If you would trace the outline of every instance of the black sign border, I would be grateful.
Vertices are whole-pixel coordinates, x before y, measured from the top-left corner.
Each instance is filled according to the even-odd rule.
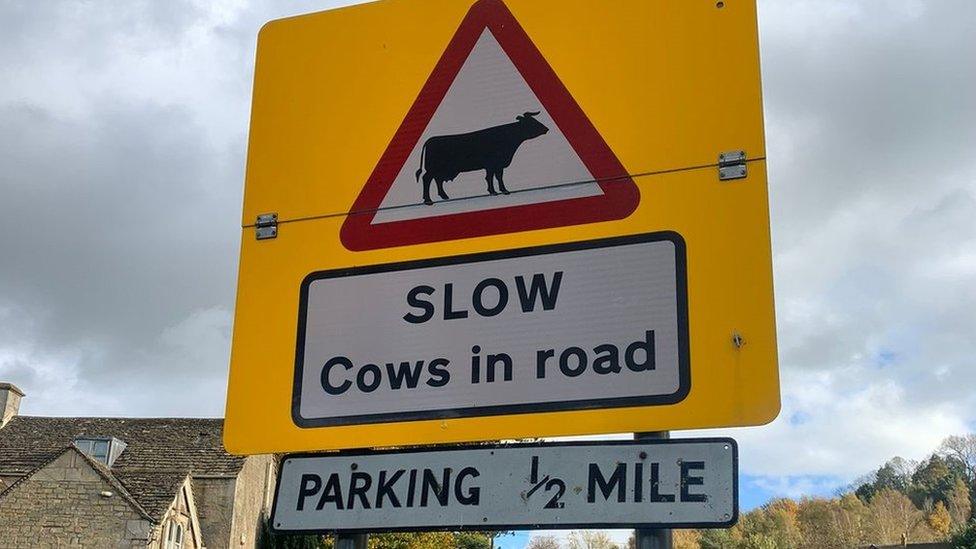
[[[608,446],[625,446],[722,443],[731,445],[732,455],[732,512],[729,520],[722,522],[687,522],[609,523],[603,522],[566,524],[562,523],[505,524],[481,523],[466,525],[447,525],[392,528],[348,529],[279,529],[274,522],[278,505],[282,474],[278,471],[271,514],[267,522],[274,534],[375,534],[399,532],[454,531],[524,531],[544,529],[563,530],[588,529],[665,528],[680,529],[707,528],[730,528],[737,523],[739,516],[739,455],[737,441],[728,437],[691,438],[602,441],[579,441],[543,442],[505,444],[496,443],[417,447],[394,449],[362,449],[331,452],[298,453],[281,455],[281,468],[288,459],[304,458],[366,456],[390,454],[408,454],[428,452],[443,452],[473,450]]]
[[[300,289],[291,415],[295,425],[301,428],[309,428],[389,423],[402,423],[414,421],[585,410],[676,404],[688,396],[691,388],[686,245],[681,235],[672,230],[626,236],[444,257],[313,272],[302,281]],[[433,410],[367,414],[326,418],[306,418],[301,415],[300,408],[308,299],[310,285],[317,280],[384,273],[524,257],[664,241],[671,242],[675,250],[678,353],[678,388],[673,394],[515,404]]]

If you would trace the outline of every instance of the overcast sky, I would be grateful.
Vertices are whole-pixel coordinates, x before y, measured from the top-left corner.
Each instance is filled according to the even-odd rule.
[[[241,195],[255,38],[259,26],[269,19],[339,5],[332,1],[6,1],[0,4],[0,381],[12,381],[28,393],[21,412],[38,415],[222,415],[236,277]],[[780,418],[768,427],[728,431],[740,440],[746,506],[774,495],[827,494],[893,456],[923,458],[945,435],[970,431],[976,426],[976,88],[976,4],[972,0],[782,1],[762,1],[760,14],[778,322],[784,405]]]

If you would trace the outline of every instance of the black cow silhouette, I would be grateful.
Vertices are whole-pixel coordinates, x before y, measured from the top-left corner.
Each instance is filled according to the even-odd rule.
[[[493,182],[497,179],[499,191],[509,194],[503,179],[503,171],[510,165],[517,150],[524,141],[546,134],[550,130],[535,118],[540,112],[527,112],[516,117],[516,122],[487,128],[468,133],[430,137],[422,146],[421,165],[415,176],[419,183],[423,172],[423,202],[428,205],[433,204],[430,195],[431,180],[436,182],[438,195],[444,200],[450,199],[443,189],[443,182],[454,180],[460,173],[485,169],[488,194],[497,195]]]

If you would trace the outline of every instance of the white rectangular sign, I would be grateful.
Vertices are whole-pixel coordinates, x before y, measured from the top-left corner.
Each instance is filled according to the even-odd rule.
[[[720,527],[733,525],[737,518],[737,445],[731,438],[638,441],[580,442],[456,447],[434,450],[345,452],[328,455],[295,455],[284,458],[277,486],[271,518],[275,532],[372,532],[418,530],[655,527]]]
[[[689,390],[687,297],[684,242],[678,234],[667,232],[506,251],[313,273],[302,283],[292,417],[299,426],[309,427],[577,409],[668,404],[682,400]]]

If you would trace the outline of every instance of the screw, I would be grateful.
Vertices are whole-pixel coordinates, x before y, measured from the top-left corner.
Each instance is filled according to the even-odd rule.
[[[351,469],[355,471],[356,470],[358,469],[358,464],[356,463],[352,463],[351,465]]]
[[[745,341],[743,337],[735,330],[732,335],[732,343],[737,349],[742,347],[745,345]]]
[[[647,454],[645,451],[641,451],[639,454],[639,459],[643,460],[647,458]]]

